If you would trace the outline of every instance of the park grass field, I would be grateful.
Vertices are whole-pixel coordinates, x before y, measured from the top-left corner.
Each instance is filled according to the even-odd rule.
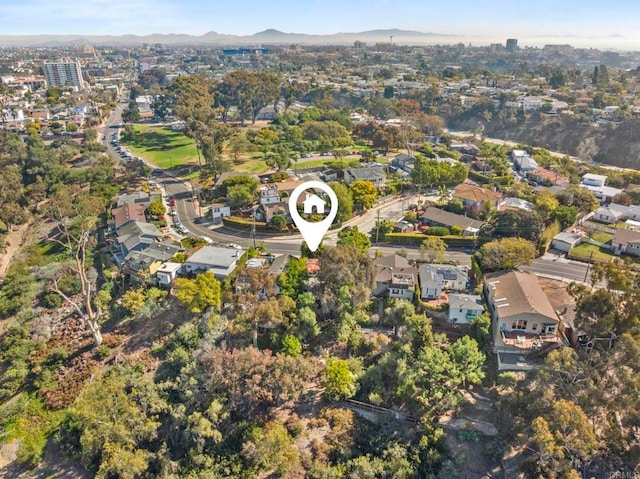
[[[142,158],[149,163],[159,168],[167,169],[187,165],[198,165],[198,158],[195,144],[193,140],[185,136],[182,132],[173,130],[169,127],[157,125],[134,125],[135,134],[133,138],[122,138],[122,142],[134,155]]]
[[[122,142],[130,150],[133,155],[138,156],[158,168],[171,169],[183,166],[198,166],[198,156],[194,141],[186,136],[180,131],[174,131],[169,127],[161,125],[134,125],[135,135],[131,138],[122,137]],[[255,154],[244,154],[237,162],[229,161],[233,171],[254,173],[258,174],[266,172],[268,168],[260,156]]]

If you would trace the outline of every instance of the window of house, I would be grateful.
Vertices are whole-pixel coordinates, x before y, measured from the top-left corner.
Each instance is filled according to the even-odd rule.
[[[462,307],[461,309],[460,307],[459,312],[462,313],[463,311]]]
[[[537,330],[537,325],[538,327],[537,323],[534,323],[532,326],[532,330],[535,331]]]
[[[512,330],[526,330],[527,326],[527,321],[525,320],[517,320],[512,323]]]

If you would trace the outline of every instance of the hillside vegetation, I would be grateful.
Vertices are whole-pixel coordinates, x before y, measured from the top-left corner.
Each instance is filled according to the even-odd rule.
[[[580,157],[582,159],[610,165],[628,168],[640,168],[640,137],[637,133],[640,129],[640,118],[631,118],[618,123],[611,122],[605,125],[596,126],[590,123],[585,123],[583,118],[575,116],[534,114],[525,118],[509,118],[503,111],[487,120],[483,116],[468,114],[449,119],[449,123],[452,128],[472,131],[482,125],[484,135],[510,141],[542,147]]]

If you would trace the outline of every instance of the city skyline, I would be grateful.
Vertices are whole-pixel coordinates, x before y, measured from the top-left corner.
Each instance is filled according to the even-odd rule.
[[[546,43],[571,43],[577,45],[633,50],[640,49],[640,38],[635,29],[633,19],[640,15],[640,5],[630,1],[618,1],[615,8],[593,0],[582,1],[570,0],[561,2],[542,0],[524,5],[504,0],[470,2],[463,0],[454,0],[438,4],[416,0],[309,0],[302,2],[287,0],[269,3],[250,0],[240,3],[211,4],[202,0],[188,0],[180,3],[163,0],[71,0],[54,5],[45,0],[4,0],[0,6],[0,20],[4,35],[113,35],[186,34],[198,36],[211,31],[233,35],[250,35],[268,29],[276,29],[283,32],[321,35],[393,28],[457,36],[450,40],[485,44],[503,41],[509,37],[519,38],[521,45],[540,45]]]

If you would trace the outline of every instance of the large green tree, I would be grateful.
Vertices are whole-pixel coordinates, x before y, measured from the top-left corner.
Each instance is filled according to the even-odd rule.
[[[351,371],[348,362],[344,360],[332,357],[327,360],[325,368],[324,387],[324,393],[327,398],[333,401],[352,397],[357,392],[357,383],[354,375]]]
[[[351,247],[355,248],[364,254],[366,254],[371,246],[371,242],[368,236],[360,232],[357,227],[349,227],[345,228],[338,233],[338,240],[337,244],[343,246]]]
[[[480,262],[484,271],[494,271],[514,269],[519,266],[529,264],[536,256],[536,246],[528,240],[521,238],[504,238],[484,244],[480,249],[479,255]]]
[[[506,210],[497,213],[493,221],[495,227],[494,234],[498,237],[518,237],[527,239],[533,242],[538,242],[541,234],[544,229],[544,224],[541,217],[537,213],[518,209],[519,210]]]
[[[181,303],[185,305],[190,312],[197,314],[203,313],[209,308],[213,308],[218,309],[221,304],[221,288],[220,283],[212,272],[208,271],[197,275],[194,279],[182,278],[178,278],[174,283],[177,290],[176,296]]]
[[[344,221],[350,218],[353,214],[354,202],[351,190],[343,184],[338,182],[330,182],[329,185],[334,191],[338,200],[338,208],[337,217],[338,221]]]
[[[377,197],[377,190],[374,184],[368,181],[362,180],[357,180],[350,185],[349,187],[352,194],[354,204],[358,207],[364,210],[368,210],[373,206]]]

